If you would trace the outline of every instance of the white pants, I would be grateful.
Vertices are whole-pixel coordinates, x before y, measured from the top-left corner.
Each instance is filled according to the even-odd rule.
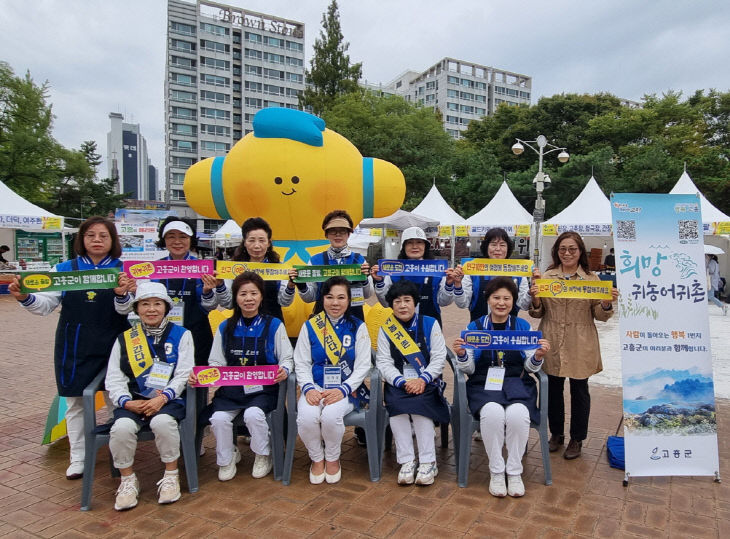
[[[216,439],[217,466],[226,466],[232,462],[234,449],[233,428],[232,420],[240,413],[241,409],[217,411],[211,416],[210,422],[212,430]],[[261,408],[251,407],[245,410],[243,416],[244,422],[251,435],[250,448],[256,455],[270,455],[269,430],[265,414]]]
[[[128,468],[133,466],[137,443],[137,434],[141,427],[138,423],[130,418],[123,417],[116,420],[111,428],[109,445],[115,467],[119,469]],[[180,456],[180,440],[177,420],[167,414],[157,414],[150,420],[150,428],[154,434],[156,447],[163,463],[175,462]]]
[[[324,459],[331,462],[339,460],[342,440],[345,430],[343,419],[354,407],[347,398],[326,406],[322,404],[313,406],[308,403],[303,393],[298,402],[298,413],[297,422],[299,435],[306,447],[311,460],[318,463]]]
[[[529,436],[530,422],[529,411],[523,404],[517,403],[505,407],[496,403],[486,403],[480,411],[480,429],[488,458],[490,472],[494,474],[505,473],[505,463],[502,452],[506,440],[507,453],[506,474],[511,475],[519,475],[523,472],[522,460]]]
[[[83,412],[83,397],[65,397],[67,408],[65,415],[67,434],[69,440],[70,450],[70,462],[83,462],[85,457],[84,415]],[[108,411],[115,409],[109,398],[107,390],[102,392],[106,405]]]
[[[411,429],[411,419],[412,421],[418,447],[419,463],[426,463],[435,462],[436,458],[435,453],[435,443],[434,439],[435,433],[434,424],[432,419],[419,415],[401,414],[390,418],[389,421],[396,447],[397,464],[404,464],[415,460],[413,437]]]

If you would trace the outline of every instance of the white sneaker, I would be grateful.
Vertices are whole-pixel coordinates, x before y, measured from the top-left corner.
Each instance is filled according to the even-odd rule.
[[[273,461],[271,455],[260,455],[256,454],[252,472],[252,476],[255,478],[262,478],[269,474],[272,470],[273,466]]]
[[[79,479],[83,477],[84,469],[84,461],[76,461],[70,463],[65,473],[67,479],[72,480]]]
[[[167,504],[172,503],[180,499],[181,495],[179,476],[179,472],[175,471],[176,472],[166,472],[161,480],[157,482],[158,488],[158,504]]]
[[[477,441],[482,441],[482,436],[480,430],[478,430],[473,433],[473,439]]]
[[[522,480],[520,475],[507,475],[507,494],[512,497],[520,497],[524,496],[525,492],[525,488]]]
[[[491,474],[489,489],[490,494],[496,497],[504,497],[507,495],[507,491],[504,472],[499,474]]]
[[[237,471],[236,465],[241,459],[241,455],[238,448],[234,448],[234,453],[232,457],[231,462],[227,465],[219,467],[218,478],[221,481],[227,481],[232,479],[236,475]]]
[[[397,484],[404,485],[409,485],[414,483],[416,470],[416,462],[415,460],[405,463],[401,467],[398,476]]]
[[[420,463],[415,481],[416,485],[429,485],[433,484],[435,478],[438,474],[438,469],[435,461],[428,463]]]
[[[133,508],[137,505],[139,492],[139,483],[135,474],[127,476],[122,476],[120,485],[116,493],[115,505],[114,506],[115,510],[120,511]]]

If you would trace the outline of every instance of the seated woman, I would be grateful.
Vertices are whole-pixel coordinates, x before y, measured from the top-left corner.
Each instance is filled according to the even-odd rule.
[[[385,299],[393,311],[393,316],[384,323],[378,333],[377,366],[385,381],[385,401],[396,446],[397,460],[401,467],[398,477],[398,484],[431,485],[438,472],[436,463],[434,422],[449,423],[449,408],[443,397],[440,377],[443,370],[447,352],[441,328],[434,318],[416,313],[420,296],[418,286],[411,281],[401,280],[394,283],[389,289]],[[418,445],[419,463],[417,474],[411,421]]]
[[[228,481],[238,473],[236,465],[241,459],[241,455],[234,443],[232,421],[242,412],[245,425],[251,434],[250,446],[255,455],[252,476],[261,479],[272,471],[272,463],[268,424],[265,415],[276,408],[278,393],[278,383],[286,379],[293,366],[293,351],[282,320],[260,312],[265,293],[264,280],[254,272],[244,272],[232,281],[232,295],[234,299],[233,314],[231,318],[222,322],[216,333],[208,363],[212,366],[234,366],[279,365],[275,380],[277,384],[246,386],[225,386],[218,388],[211,402],[201,415],[201,424],[209,422],[216,439],[216,453],[219,470],[218,477],[220,481]],[[190,384],[197,383],[195,374],[190,374]]]
[[[371,365],[371,342],[365,323],[350,313],[351,297],[349,282],[343,277],[332,277],[323,283],[312,317],[302,326],[294,353],[297,381],[301,388],[301,395],[298,404],[298,432],[307,449],[312,462],[310,469],[310,483],[317,484],[324,482],[335,483],[341,479],[341,468],[339,460],[345,428],[343,419],[346,414],[353,410],[357,401],[355,397]]]
[[[539,340],[541,347],[534,352],[481,350],[476,352],[463,349],[464,340],[458,337],[454,342],[454,350],[457,355],[457,368],[469,375],[466,385],[469,408],[480,421],[480,430],[488,457],[491,476],[489,490],[493,496],[502,497],[508,494],[514,497],[523,496],[525,491],[521,476],[523,470],[522,459],[529,435],[530,421],[539,421],[539,412],[537,408],[537,392],[535,380],[528,373],[537,372],[541,368],[545,352],[549,350],[550,344],[544,339]],[[495,277],[487,282],[484,292],[490,313],[469,323],[468,330],[483,330],[530,331],[530,326],[527,321],[510,314],[518,296],[517,286],[510,277]],[[485,389],[489,371],[493,371],[489,378],[498,378],[501,371],[503,380],[501,389]],[[505,441],[508,455],[506,467],[502,452]],[[505,483],[505,469],[508,475]]]
[[[114,423],[111,429],[109,445],[115,467],[121,471],[121,482],[116,494],[115,509],[119,511],[136,507],[140,486],[132,467],[137,443],[137,432],[147,424],[155,435],[155,442],[161,459],[165,466],[164,476],[157,484],[160,504],[173,503],[181,497],[177,462],[180,455],[180,442],[178,422],[185,417],[185,404],[182,398],[189,374],[194,364],[194,349],[192,336],[189,330],[168,321],[167,316],[173,304],[163,284],[149,281],[139,281],[132,307],[140,318],[141,324],[121,334],[114,344],[110,355],[105,382],[111,400],[117,407],[114,411]]]

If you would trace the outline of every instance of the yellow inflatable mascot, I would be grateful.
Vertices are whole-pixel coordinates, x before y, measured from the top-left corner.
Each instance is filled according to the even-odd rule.
[[[363,157],[353,144],[337,133],[326,128],[323,119],[295,109],[268,108],[257,112],[253,122],[254,131],[236,143],[227,156],[205,159],[193,165],[186,173],[184,187],[187,202],[195,211],[210,218],[233,219],[240,224],[247,218],[259,216],[267,220],[273,230],[275,247],[282,257],[282,261],[290,263],[306,263],[312,254],[324,250],[327,244],[321,229],[321,221],[326,214],[335,209],[346,209],[356,224],[364,218],[388,216],[399,209],[405,197],[405,181],[402,173],[395,165],[379,159]],[[285,317],[290,334],[296,334],[308,311],[297,297],[293,312],[285,310]]]

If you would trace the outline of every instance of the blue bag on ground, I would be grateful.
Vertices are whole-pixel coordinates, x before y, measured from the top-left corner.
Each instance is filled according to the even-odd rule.
[[[616,436],[609,436],[606,444],[607,450],[607,454],[610,466],[618,469],[625,470],[625,465],[624,437]]]

